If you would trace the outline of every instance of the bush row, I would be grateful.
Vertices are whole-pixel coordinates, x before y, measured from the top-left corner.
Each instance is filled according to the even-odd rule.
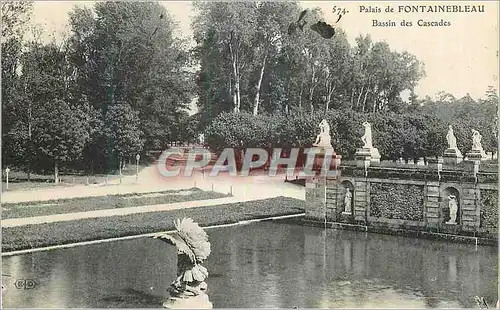
[[[363,146],[361,138],[364,132],[362,123],[366,121],[370,122],[372,126],[373,145],[378,148],[383,159],[395,160],[401,157],[405,159],[415,159],[421,157],[430,157],[441,156],[447,147],[446,135],[448,130],[448,124],[431,114],[417,113],[398,114],[394,113],[361,113],[350,110],[333,110],[326,113],[322,112],[309,113],[301,112],[286,115],[280,114],[255,116],[247,113],[223,113],[216,117],[205,130],[205,142],[213,151],[219,151],[225,148],[282,148],[286,150],[296,147],[302,148],[311,147],[319,131],[318,125],[323,118],[329,122],[331,129],[332,145],[337,153],[342,155],[344,159],[353,159],[356,149]],[[482,142],[485,151],[492,151],[497,148],[495,134],[490,130],[481,130],[481,124],[471,121],[461,119],[452,123],[457,141],[458,146],[464,154],[471,149],[473,128],[479,130],[483,136]]]

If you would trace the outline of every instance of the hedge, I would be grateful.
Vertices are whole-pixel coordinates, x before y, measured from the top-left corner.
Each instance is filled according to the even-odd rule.
[[[393,219],[397,219],[417,221],[423,221],[424,198],[423,200],[423,186],[395,184],[378,184],[376,183],[371,185],[370,194],[370,215],[376,217]]]
[[[311,147],[319,131],[318,125],[323,118],[329,122],[331,129],[332,144],[336,152],[342,155],[344,159],[353,159],[356,149],[363,146],[361,139],[364,131],[362,123],[368,121],[372,124],[373,143],[378,149],[383,159],[395,160],[401,157],[412,160],[421,157],[432,157],[441,156],[447,147],[446,136],[449,125],[442,122],[433,115],[418,113],[397,114],[393,113],[360,113],[349,110],[334,110],[327,112],[317,112],[313,113],[299,112],[287,115],[281,114],[255,116],[247,113],[223,113],[214,119],[204,132],[207,145],[216,152],[226,148],[282,148],[286,150],[295,147],[304,148]],[[466,141],[471,135],[469,126],[463,124],[465,120],[461,120],[460,126],[453,127],[458,140],[463,137],[458,143],[462,148],[463,153],[467,152],[471,141]],[[483,146],[486,151],[492,150],[497,145],[489,145],[491,133],[483,132]]]
[[[498,192],[494,190],[481,190],[480,223],[480,227],[495,231],[494,230],[498,227]]]

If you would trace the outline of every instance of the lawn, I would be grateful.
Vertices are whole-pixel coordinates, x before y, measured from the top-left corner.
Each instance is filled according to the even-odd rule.
[[[174,190],[149,193],[137,193],[118,195],[112,195],[53,200],[38,202],[18,203],[2,204],[2,219],[28,217],[57,214],[80,212],[108,209],[140,206],[173,203],[200,200],[228,197],[228,195],[214,192],[206,191],[196,188],[192,188],[187,190]]]
[[[235,223],[239,221],[285,215],[304,213],[305,201],[284,197],[268,199],[222,205],[193,208],[119,216],[79,220],[73,221],[23,226],[19,227],[2,228],[2,251],[6,252],[10,251],[86,241],[143,234],[170,230],[174,229],[173,221],[179,218],[190,217],[202,226],[221,224]]]
[[[25,172],[19,171],[12,169],[9,174],[9,191],[54,187],[58,186],[59,187],[88,184],[97,184],[104,183],[107,179],[110,181],[118,176],[118,171],[113,171],[107,175],[103,174],[95,174],[89,176],[77,173],[68,173],[60,172],[60,184],[54,184],[54,175],[45,175],[32,173],[29,181]],[[127,165],[125,169],[121,172],[123,176],[136,175],[136,165]],[[5,171],[2,171],[2,192],[6,192],[6,178]],[[139,165],[139,172],[147,166],[148,165]]]
[[[29,182],[25,172],[13,171],[9,172],[9,191],[53,187],[59,186],[60,187],[87,184],[93,184],[104,183],[106,176],[104,175],[85,176],[83,175],[60,175],[61,182],[58,184],[54,184],[54,176],[52,175],[31,174]],[[6,179],[5,172],[3,172],[2,183],[2,192],[6,192]]]

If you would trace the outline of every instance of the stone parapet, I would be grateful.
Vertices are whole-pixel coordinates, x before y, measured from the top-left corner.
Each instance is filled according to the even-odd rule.
[[[443,157],[444,164],[457,164],[462,162],[463,160],[463,156],[459,150],[458,149],[454,149],[448,148],[450,149],[445,150]]]
[[[492,172],[488,172],[488,178],[484,177],[485,172],[480,173],[478,178],[474,177],[475,170],[473,164],[480,162],[469,158],[467,162],[458,166],[454,169],[441,170],[444,159],[428,160],[428,165],[424,167],[407,168],[373,167],[346,166],[340,178],[327,180],[324,188],[316,181],[311,181],[306,190],[306,218],[333,223],[353,224],[370,227],[383,225],[387,231],[405,230],[409,228],[437,233],[460,236],[477,236],[483,238],[497,239],[497,227],[488,227],[488,230],[481,228],[482,205],[480,191],[485,190],[497,192],[496,181],[499,177]],[[404,202],[399,201],[396,206],[400,209],[380,208],[380,199],[390,199],[394,195],[389,191],[386,196],[382,193],[392,188],[406,190],[411,194],[412,209],[406,209]],[[458,204],[457,224],[447,224],[448,218],[448,195],[456,195]],[[341,185],[344,179],[352,183],[352,214],[344,212],[345,185]],[[419,220],[416,212],[423,212],[423,216]],[[418,187],[422,188],[421,194],[414,189]],[[412,218],[405,218],[405,214],[411,214]],[[417,197],[422,194],[421,203]],[[382,183],[387,185],[381,187],[377,185]]]
[[[212,303],[209,300],[208,295],[204,294],[187,298],[177,298],[171,297],[163,303],[163,308],[170,309],[212,309],[213,307]]]
[[[326,215],[326,179],[322,177],[311,177],[306,180],[306,201],[307,205],[305,214],[305,218],[315,220],[324,220]]]

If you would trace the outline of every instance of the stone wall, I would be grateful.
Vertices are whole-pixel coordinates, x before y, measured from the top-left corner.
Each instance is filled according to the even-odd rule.
[[[420,185],[406,184],[397,184],[387,183],[370,183],[370,196],[369,217],[406,220],[415,221],[423,221],[424,213],[424,186]]]
[[[473,167],[460,169],[439,171],[436,166],[419,166],[410,165],[399,168],[391,168],[376,166],[363,167],[359,166],[341,166],[340,175],[336,180],[317,179],[306,181],[306,220],[321,222],[325,221],[343,228],[352,227],[367,231],[374,230],[390,233],[424,232],[428,234],[442,234],[448,236],[460,236],[479,238],[490,241],[497,240],[498,227],[498,191],[497,187],[498,173],[479,172],[474,175]],[[458,204],[457,224],[446,224],[449,217],[447,196],[456,195]],[[351,213],[345,212],[344,197],[348,186],[353,191]]]
[[[494,232],[498,230],[498,192],[494,190],[489,189],[480,190],[480,221],[479,228],[489,231],[490,230]]]
[[[326,212],[326,179],[319,177],[314,177],[306,180],[306,201],[310,207],[306,207],[305,218],[315,220],[319,219],[323,221],[325,220]]]

